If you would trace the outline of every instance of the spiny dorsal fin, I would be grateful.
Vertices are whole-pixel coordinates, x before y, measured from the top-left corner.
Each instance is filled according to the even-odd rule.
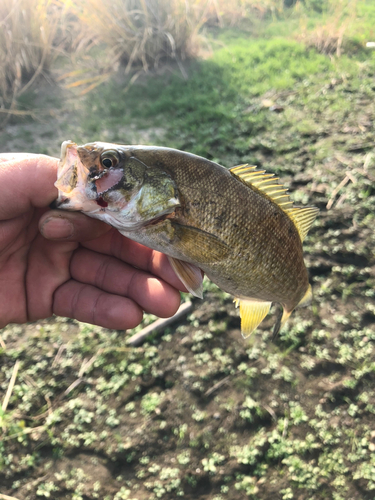
[[[316,218],[319,211],[319,209],[315,207],[310,207],[304,208],[295,207],[285,210],[288,215],[294,223],[299,233],[302,242],[303,242],[312,224]]]
[[[257,170],[257,166],[251,166],[244,164],[232,168],[230,171],[233,175],[238,176],[241,180],[250,185],[257,188],[271,198],[288,215],[295,225],[303,242],[320,209],[313,207],[302,208],[294,207],[285,187],[277,182],[279,179],[272,174],[268,174],[265,170]]]
[[[278,183],[278,178],[273,174],[266,173],[266,170],[257,170],[257,166],[250,166],[246,164],[233,167],[230,171],[231,173],[238,177],[246,183],[260,190],[268,196],[284,210],[293,208],[293,204],[288,195],[285,187]]]

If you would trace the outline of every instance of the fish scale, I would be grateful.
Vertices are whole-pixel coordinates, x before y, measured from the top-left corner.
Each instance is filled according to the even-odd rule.
[[[285,190],[273,175],[251,166],[242,165],[229,170],[210,160],[177,150],[147,146],[125,146],[98,142],[81,146],[64,142],[57,184],[61,209],[79,210],[110,223],[124,235],[149,247],[167,254],[174,269],[187,288],[196,295],[201,296],[201,270],[222,289],[234,295],[240,308],[243,336],[249,335],[264,318],[273,302],[281,303],[284,315],[278,319],[275,329],[276,333],[297,305],[307,302],[312,294],[303,258],[302,241],[317,214],[317,209],[310,207],[299,209],[293,206]],[[68,187],[69,173],[81,179],[74,188]],[[95,182],[109,188],[104,192],[100,192],[100,204]],[[97,177],[90,178],[90,172],[97,172]],[[76,162],[72,167],[71,159],[75,154]],[[64,161],[69,151],[69,165]]]

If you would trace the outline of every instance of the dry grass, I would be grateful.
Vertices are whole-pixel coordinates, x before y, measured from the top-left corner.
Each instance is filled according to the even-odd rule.
[[[41,73],[48,69],[62,44],[73,55],[71,67],[62,78],[71,87],[78,87],[86,93],[107,79],[115,69],[122,65],[127,73],[135,69],[147,70],[158,67],[161,61],[171,59],[179,62],[197,54],[201,40],[200,31],[203,25],[244,26],[270,13],[277,14],[284,10],[284,0],[165,0],[78,0],[74,3],[70,0],[0,0],[0,113],[6,110],[15,111],[17,97],[27,89]],[[340,54],[345,31],[350,23],[356,1],[337,0],[332,2],[333,6],[325,24],[308,33],[306,26],[302,27],[300,39],[310,46],[316,47],[320,52]],[[95,44],[105,48],[96,59],[90,50]]]
[[[157,67],[161,59],[170,58],[182,60],[195,53],[194,36],[202,25],[193,2],[177,0],[113,0],[109,3],[105,0],[82,0],[75,12],[86,35],[87,39],[93,40],[97,43],[105,44],[108,50],[106,59],[113,65],[120,62],[125,64],[127,73],[134,66],[141,65],[146,72],[150,67]]]
[[[105,60],[80,60],[80,68],[62,76],[70,79],[69,88],[80,87],[82,93],[86,93],[109,77],[112,71],[120,65],[125,66],[125,73],[139,69],[147,71],[151,68],[157,68],[161,61],[176,60],[183,74],[184,70],[180,62],[187,58],[196,56],[199,51],[202,37],[199,33],[203,25],[236,26],[246,19],[263,17],[266,13],[278,11],[283,7],[283,0],[266,0],[262,2],[253,0],[234,0],[230,3],[226,0],[113,0],[109,3],[105,0],[82,0],[72,7],[73,11],[79,22],[77,47],[85,51],[94,44],[105,46]]]
[[[301,24],[301,33],[297,38],[309,47],[313,47],[321,53],[328,55],[336,55],[338,58],[342,54],[345,35],[356,17],[357,0],[337,0],[331,1],[328,9],[327,18],[325,24],[320,25],[311,31],[307,31],[307,22],[305,19]]]
[[[0,109],[6,109],[10,112],[14,109],[16,98],[28,88],[42,72],[48,69],[55,55],[54,42],[63,25],[61,21],[63,13],[62,4],[48,0],[1,0],[0,5]]]
[[[205,3],[205,11],[204,13],[205,23],[210,24],[215,24],[221,27],[227,26],[232,27],[241,25],[245,22],[263,18],[270,13],[274,14],[282,12],[284,8],[284,0],[265,0],[261,1],[253,0],[235,0],[231,1],[225,0],[210,0],[206,1],[202,0],[197,0],[197,2],[202,8]]]

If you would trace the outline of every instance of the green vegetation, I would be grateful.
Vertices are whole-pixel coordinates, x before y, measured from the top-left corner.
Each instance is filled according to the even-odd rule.
[[[293,38],[304,10],[286,15],[274,8],[274,20],[265,17],[254,32],[211,30],[212,56],[184,64],[185,80],[178,65],[141,77],[129,87],[129,77],[119,74],[82,96],[46,83],[23,94],[22,106],[43,118],[40,122],[12,118],[2,133],[2,150],[26,150],[57,155],[60,141],[70,138],[78,142],[100,140],[173,146],[215,159],[227,166],[249,161],[275,173],[288,185],[295,203],[317,205],[322,211],[304,243],[314,294],[313,305],[296,311],[274,343],[270,340],[276,309],[248,341],[240,337],[239,321],[230,296],[205,281],[205,301],[194,300],[194,312],[139,348],[128,348],[125,341],[133,332],[111,331],[61,318],[21,326],[11,325],[0,332],[0,494],[24,500],[34,498],[127,500],[192,498],[227,500],[279,498],[283,500],[296,499],[373,500],[375,485],[375,388],[375,264],[374,245],[375,167],[373,118],[375,114],[374,86],[375,53],[365,49],[365,41],[372,41],[375,9],[369,2],[356,2],[358,16],[347,28],[347,41],[340,57],[323,54]],[[320,13],[323,2],[305,2],[305,8],[315,9],[309,20],[311,31],[329,20],[327,12]],[[147,314],[144,325],[154,320]],[[8,391],[14,373],[15,384]]]

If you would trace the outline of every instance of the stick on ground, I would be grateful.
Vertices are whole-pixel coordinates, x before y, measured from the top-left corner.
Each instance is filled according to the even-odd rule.
[[[179,319],[184,315],[188,314],[192,309],[192,302],[184,302],[180,307],[174,316],[167,318],[162,318],[157,320],[143,329],[139,332],[134,335],[127,340],[127,344],[132,346],[136,346],[144,342],[147,337],[152,333],[158,332],[163,330],[168,326],[174,322]]]

